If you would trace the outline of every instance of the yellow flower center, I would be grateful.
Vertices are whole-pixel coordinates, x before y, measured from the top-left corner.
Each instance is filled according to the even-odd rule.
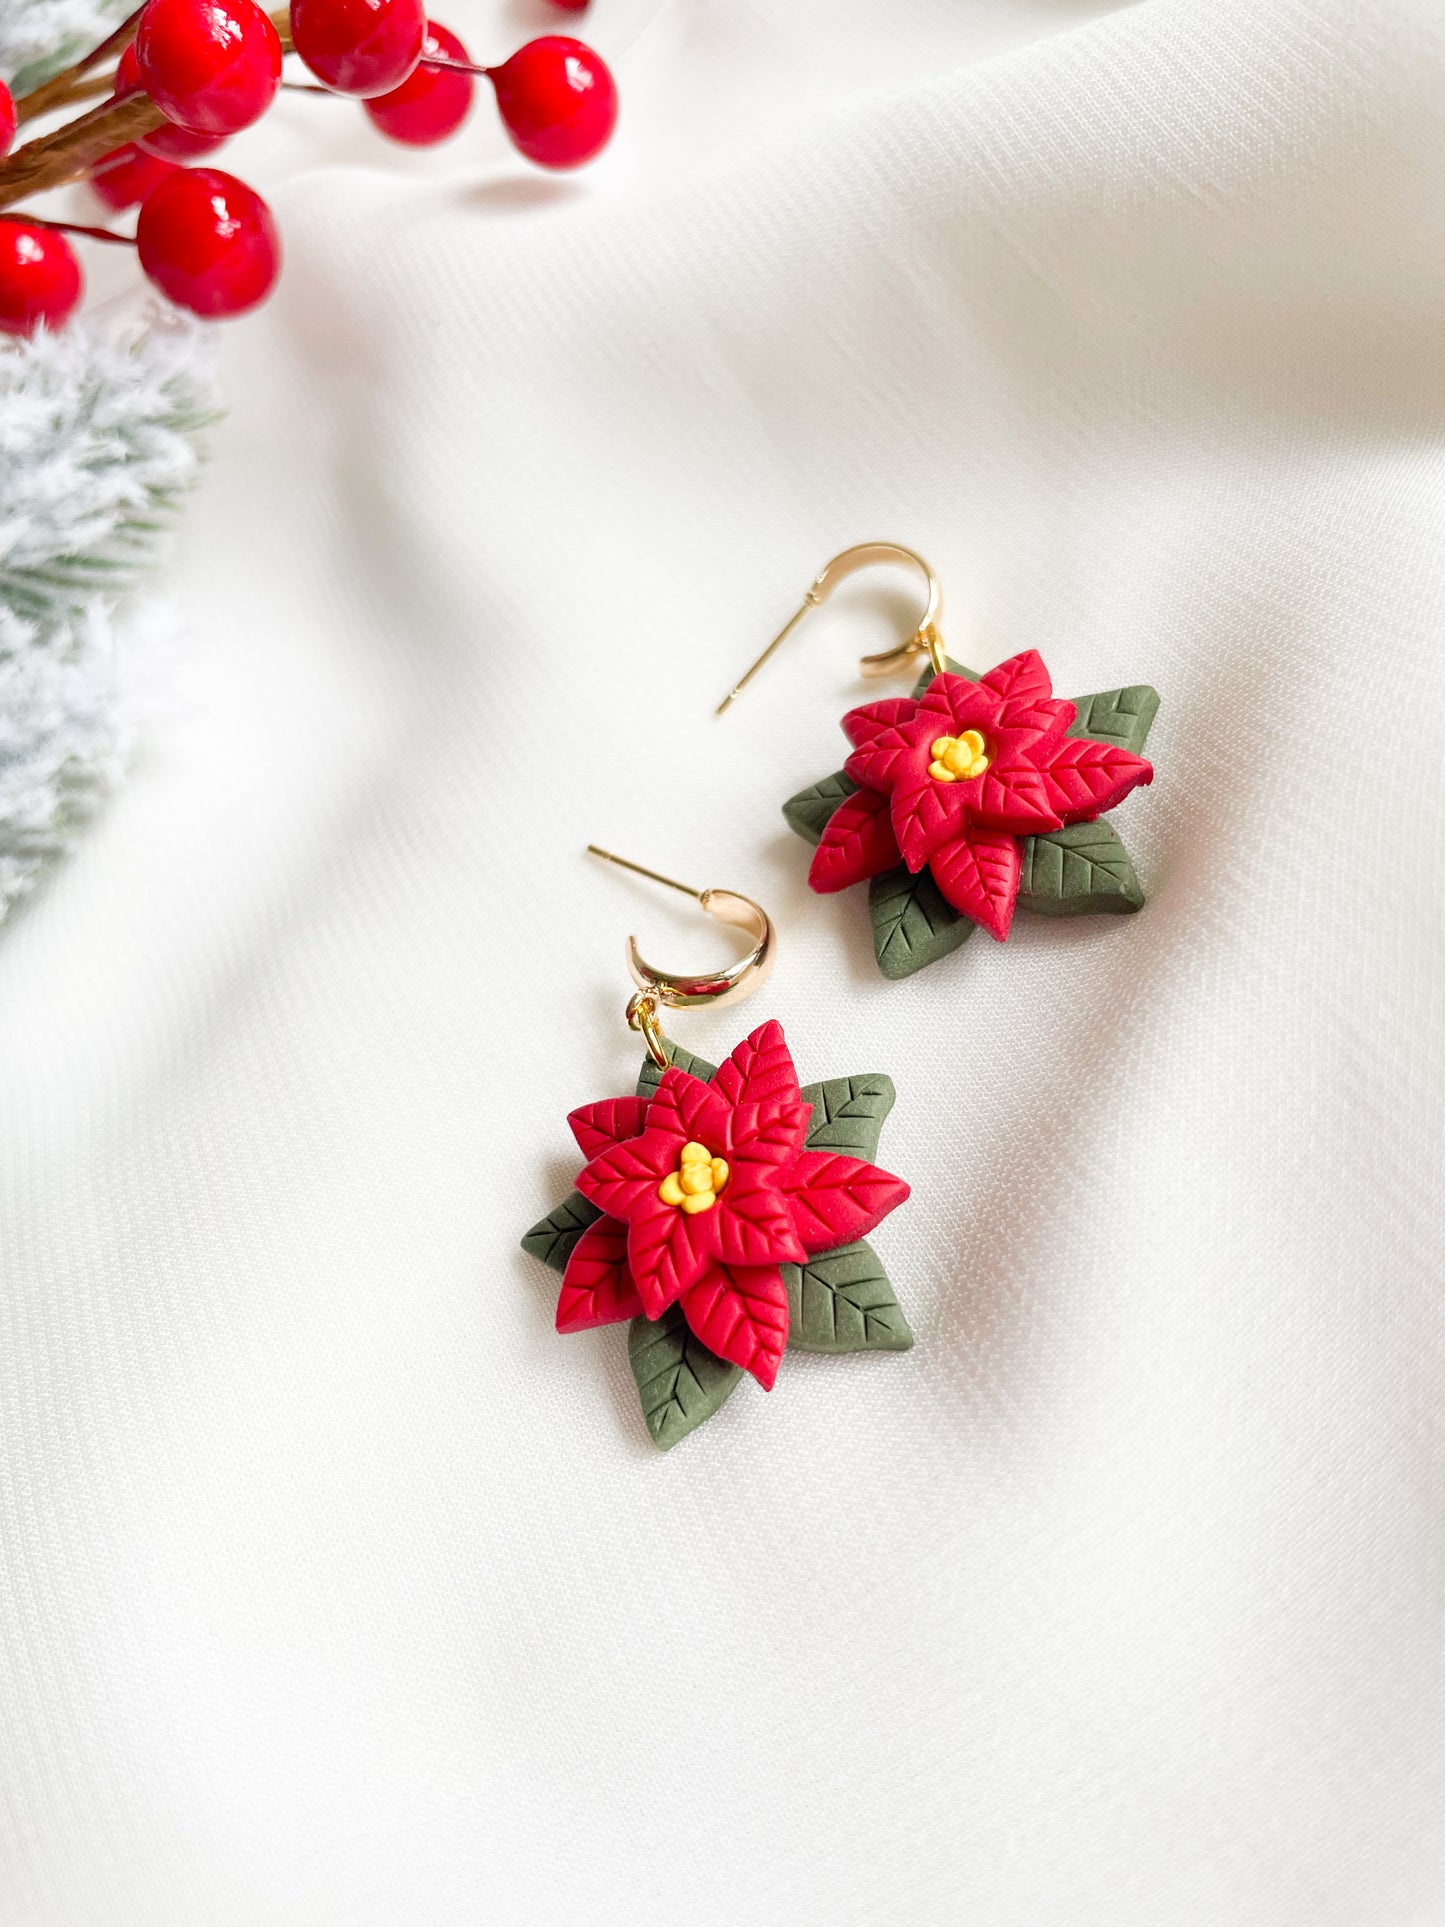
[[[934,741],[931,747],[932,760],[929,766],[929,775],[936,781],[947,783],[979,776],[988,768],[991,760],[986,751],[984,739],[977,730],[967,729],[958,736],[942,736]]]
[[[711,1209],[729,1180],[729,1166],[723,1158],[714,1156],[700,1142],[690,1141],[681,1150],[679,1169],[666,1177],[659,1188],[659,1195],[664,1202],[693,1214]]]

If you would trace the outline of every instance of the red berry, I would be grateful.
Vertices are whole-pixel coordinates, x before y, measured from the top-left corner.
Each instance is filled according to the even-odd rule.
[[[149,154],[175,162],[189,161],[215,152],[226,144],[227,137],[195,134],[172,124],[168,124],[142,136],[136,144]]]
[[[9,219],[0,220],[0,333],[17,336],[31,336],[41,324],[56,329],[66,322],[82,296],[83,279],[79,263],[63,235],[48,229]]]
[[[8,152],[13,141],[17,126],[17,117],[13,97],[10,90],[3,80],[0,80],[0,157]]]
[[[156,186],[174,170],[174,163],[146,153],[133,143],[128,143],[100,160],[90,178],[90,185],[98,197],[111,209],[121,210],[144,200]]]
[[[177,169],[144,201],[136,235],[141,266],[148,277],[173,303],[208,318],[234,317],[255,307],[271,293],[280,270],[280,242],[267,202],[236,177],[216,169]]]
[[[562,10],[573,12],[581,12],[586,10],[590,0],[553,0],[553,4]]]
[[[290,17],[294,49],[309,69],[331,89],[354,96],[377,97],[396,90],[414,70],[422,52],[426,21],[422,0],[291,0]]]
[[[420,146],[439,143],[449,137],[462,124],[472,105],[474,82],[470,74],[424,64],[427,57],[439,54],[454,60],[467,61],[471,58],[460,38],[439,23],[433,20],[427,25],[422,64],[395,90],[364,103],[364,111],[383,134],[398,142]]]
[[[138,71],[148,95],[169,119],[193,134],[226,136],[255,122],[269,108],[281,81],[282,54],[279,36],[266,14],[251,0],[150,0],[141,17],[134,44]]]
[[[195,134],[169,123],[139,137],[135,144],[150,154],[172,161],[187,161],[215,151],[225,144],[225,136]],[[120,58],[114,82],[113,99],[120,100],[145,90],[133,45],[125,48]]]
[[[542,36],[524,45],[504,64],[489,71],[502,117],[513,143],[539,166],[562,169],[578,166],[593,158],[609,140],[618,114],[617,92],[611,73],[599,56],[580,41],[564,36]]]

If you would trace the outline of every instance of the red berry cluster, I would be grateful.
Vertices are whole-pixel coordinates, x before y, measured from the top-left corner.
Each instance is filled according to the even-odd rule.
[[[254,0],[146,0],[112,77],[112,105],[144,94],[165,116],[165,124],[106,155],[89,173],[96,192],[113,211],[139,204],[135,243],[143,272],[172,302],[208,318],[242,315],[268,297],[280,271],[280,244],[274,220],[264,200],[240,179],[215,167],[191,165],[264,115],[282,86],[284,44],[276,25]],[[400,143],[430,146],[458,130],[473,104],[474,75],[491,80],[503,124],[517,148],[536,164],[557,170],[580,166],[602,151],[617,120],[617,93],[609,69],[583,42],[556,34],[533,39],[496,68],[475,66],[457,35],[425,15],[422,0],[290,0],[289,46],[327,91],[359,98],[377,130]],[[64,324],[80,300],[84,277],[65,233],[97,231],[0,216],[0,332],[21,335]],[[13,141],[17,115],[10,94],[0,82],[0,157]],[[554,0],[559,7],[580,12],[588,0]]]

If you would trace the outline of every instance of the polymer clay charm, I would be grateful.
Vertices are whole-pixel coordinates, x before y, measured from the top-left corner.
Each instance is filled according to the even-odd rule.
[[[661,1007],[729,1000],[748,993],[770,961],[772,927],[759,907],[729,891],[701,892],[702,906],[729,922],[745,922],[742,906],[755,915],[759,945],[752,958],[715,978],[672,978],[644,963],[629,939],[629,962],[641,989],[628,1006],[628,1021],[646,1037],[648,1052],[635,1093],[585,1105],[567,1119],[585,1162],[571,1196],[526,1233],[522,1247],[562,1274],[555,1324],[563,1334],[629,1321],[629,1355],[650,1437],[670,1448],[720,1408],[746,1373],[771,1390],[786,1348],[826,1352],[909,1349],[913,1338],[868,1234],[910,1194],[908,1185],[873,1163],[881,1127],[895,1099],[892,1082],[878,1073],[801,1086],[780,1024],[764,1022],[716,1068],[667,1041],[657,1024]]]
[[[782,806],[786,822],[817,849],[808,874],[811,888],[827,895],[867,881],[875,954],[883,975],[900,979],[948,955],[980,926],[1001,941],[1008,937],[1016,907],[1055,917],[1138,910],[1145,898],[1124,845],[1104,816],[1154,773],[1141,751],[1160,700],[1152,688],[1138,684],[1067,701],[1054,697],[1048,669],[1036,651],[1024,651],[981,675],[945,658],[935,622],[941,599],[931,569],[912,552],[891,544],[865,544],[834,559],[811,586],[802,608],[721,706],[726,707],[808,608],[819,605],[846,574],[876,562],[905,562],[925,572],[930,601],[918,628],[898,649],[864,660],[864,673],[882,673],[926,652],[929,663],[911,696],[867,704],[846,714],[841,725],[853,748],[842,770],[801,791]]]

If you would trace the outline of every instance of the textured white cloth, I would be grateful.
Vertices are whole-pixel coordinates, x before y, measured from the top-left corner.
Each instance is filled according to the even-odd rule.
[[[395,164],[342,109],[297,97],[269,135],[290,259],[283,294],[227,342],[232,407],[178,583],[200,637],[189,695],[124,800],[0,944],[0,1915],[9,1927],[625,1927],[656,1912],[701,1927],[1439,1927],[1445,1920],[1445,1362],[1441,1310],[1441,712],[1445,694],[1445,21],[1437,0],[1149,0],[1112,12],[1056,0],[681,0],[614,19],[626,115],[616,152],[583,182],[525,175],[485,124],[434,161]],[[629,1084],[622,936],[687,965],[729,956],[726,938],[580,855],[588,838],[767,903],[782,929],[780,967],[755,1004],[673,1027],[712,1056],[769,1013],[784,1020],[804,1078],[886,1068],[901,1092],[880,1155],[916,1192],[877,1236],[918,1335],[909,1355],[787,1359],[771,1397],[751,1386],[665,1458],[643,1438],[621,1331],[556,1338],[553,1278],[515,1248],[573,1175],[564,1111]],[[897,986],[875,975],[861,896],[813,899],[778,803],[839,763],[855,658],[910,620],[911,584],[866,579],[805,628],[723,723],[709,709],[835,549],[874,536],[915,544],[945,578],[949,646],[978,665],[1037,645],[1065,695],[1142,679],[1162,690],[1153,783],[1117,813],[1152,900],[1138,918],[1020,924]]]

